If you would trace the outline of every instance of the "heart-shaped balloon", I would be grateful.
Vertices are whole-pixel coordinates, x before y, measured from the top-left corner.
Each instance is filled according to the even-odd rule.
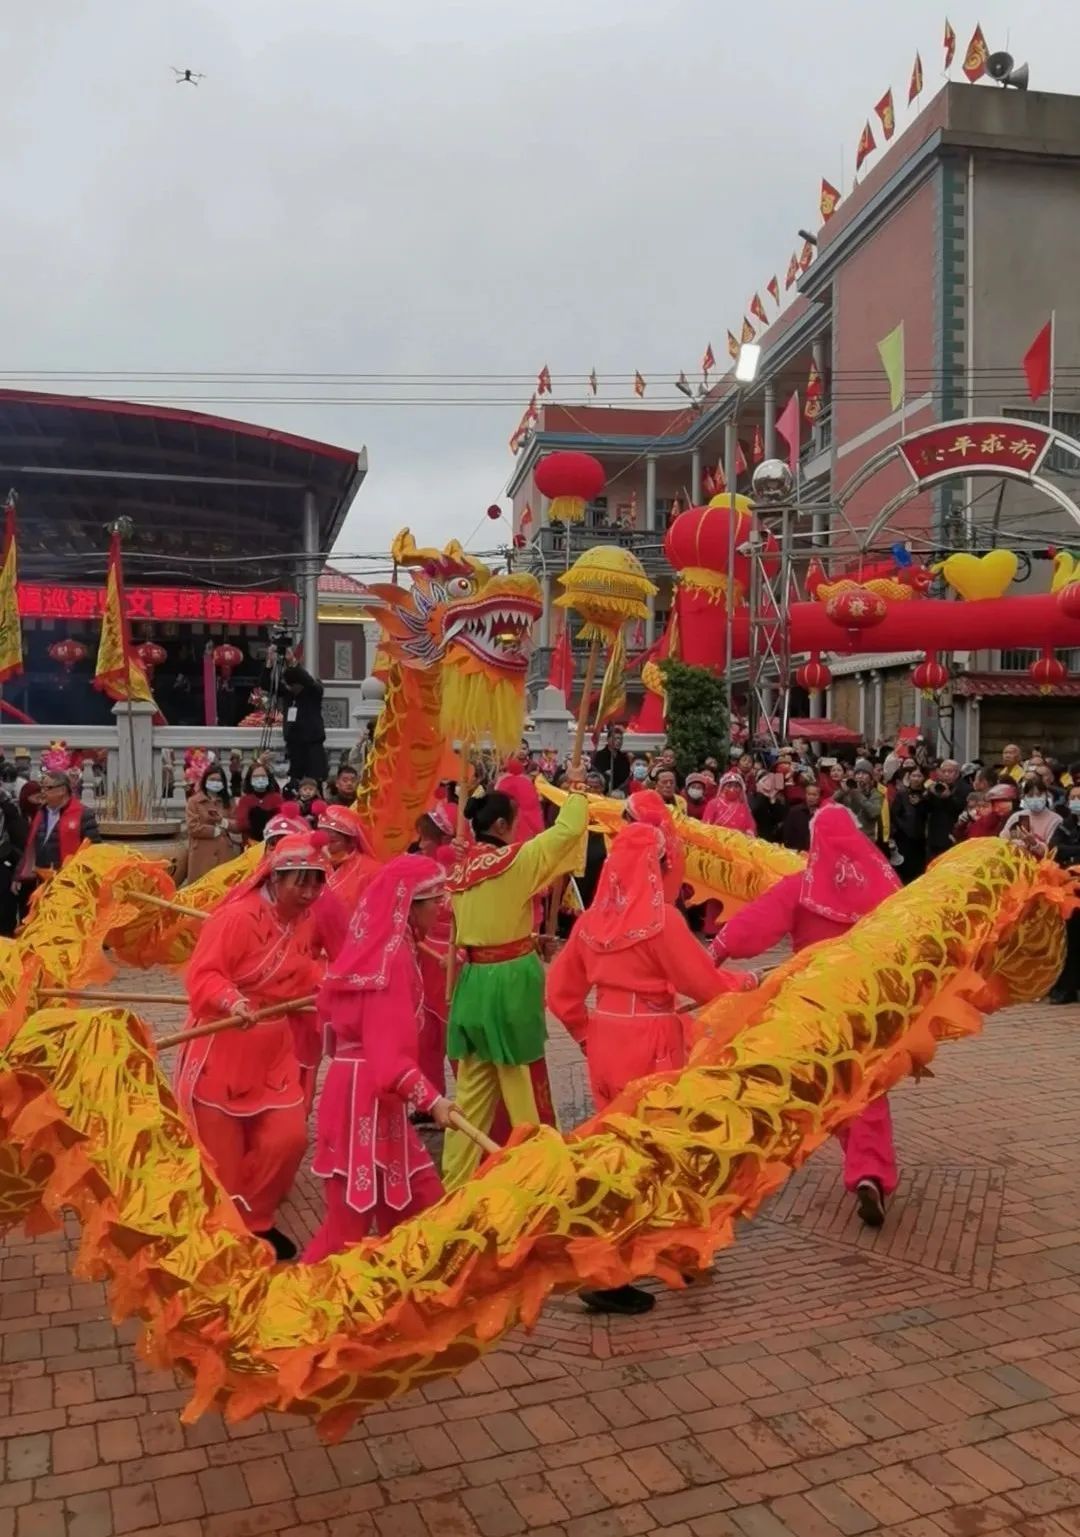
[[[997,598],[1003,595],[1016,576],[1019,560],[1014,552],[998,548],[980,557],[970,553],[957,553],[948,557],[940,568],[946,582],[965,600],[974,601]]]

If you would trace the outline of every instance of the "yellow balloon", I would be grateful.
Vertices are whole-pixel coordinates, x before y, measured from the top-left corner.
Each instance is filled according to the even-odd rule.
[[[1002,596],[1016,576],[1018,561],[1016,554],[1010,550],[998,549],[979,557],[969,553],[959,553],[949,556],[940,568],[947,583],[963,598],[969,601],[983,600]]]

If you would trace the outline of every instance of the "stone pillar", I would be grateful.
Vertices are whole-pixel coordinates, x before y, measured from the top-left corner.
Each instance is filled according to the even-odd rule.
[[[543,604],[539,627],[539,645],[543,648],[549,648],[552,644],[552,606],[554,595],[554,579],[546,574],[540,578]]]
[[[645,621],[645,641],[647,646],[652,646],[656,637],[656,594],[654,593],[647,598],[648,615]]]
[[[700,505],[702,493],[702,458],[700,449],[695,449],[691,456],[690,489],[691,503],[695,506]]]
[[[140,791],[151,803],[157,801],[159,788],[154,779],[153,744],[153,720],[156,710],[154,704],[138,701],[122,701],[114,703],[112,712],[116,720],[118,739],[118,750],[115,782],[109,784],[109,791]]]
[[[766,459],[776,457],[776,433],[775,429],[776,409],[775,384],[770,381],[764,384],[764,420],[763,433],[764,455]]]
[[[858,687],[858,729],[861,737],[865,738],[867,734],[867,690],[865,676],[857,673],[856,680]]]
[[[882,735],[883,729],[883,683],[882,674],[875,669],[871,674],[873,690],[873,735],[869,745],[875,746]]]
[[[313,491],[305,491],[303,506],[302,535],[304,560],[300,584],[302,619],[303,665],[315,677],[319,676],[318,628],[318,581],[322,562],[319,547],[319,524],[316,500]]]
[[[539,692],[535,705],[529,713],[533,723],[533,730],[530,734],[532,744],[545,751],[556,752],[561,757],[567,753],[570,742],[568,726],[573,718],[566,707],[566,702],[560,690],[546,684]]]
[[[655,454],[646,455],[645,466],[645,514],[644,527],[646,531],[653,532],[656,528],[657,470],[657,460]]]

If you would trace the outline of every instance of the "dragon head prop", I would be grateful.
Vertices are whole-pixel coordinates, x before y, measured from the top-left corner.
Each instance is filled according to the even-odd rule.
[[[390,551],[396,566],[409,571],[412,581],[408,590],[393,583],[369,586],[367,607],[381,627],[380,649],[385,659],[416,670],[440,667],[442,680],[441,729],[448,739],[488,740],[498,749],[507,750],[520,740],[533,627],[542,612],[541,589],[534,578],[525,574],[496,575],[451,540],[442,551],[417,547],[407,528],[396,536]]]

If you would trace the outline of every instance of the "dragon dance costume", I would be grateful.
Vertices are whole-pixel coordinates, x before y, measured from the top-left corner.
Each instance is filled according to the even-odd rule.
[[[718,970],[692,935],[683,916],[673,904],[678,894],[679,871],[665,877],[661,862],[664,840],[660,828],[640,823],[622,828],[612,842],[592,905],[579,918],[568,941],[551,966],[547,980],[547,1005],[585,1051],[596,1110],[602,1111],[635,1079],[685,1066],[687,1055],[682,1018],[675,1005],[682,995],[701,1005],[727,990],[745,990],[756,985],[753,975]],[[595,989],[593,1005],[586,1001]]]
[[[290,1188],[307,1144],[305,1096],[294,1042],[308,1028],[303,1016],[283,1012],[246,1029],[234,1028],[187,1044],[178,1058],[176,1098],[249,1228],[260,1235],[273,1231],[275,1210]],[[307,912],[286,913],[272,891],[271,877],[291,871],[327,872],[325,857],[308,836],[285,836],[247,880],[236,888],[204,924],[188,969],[189,1026],[196,1026],[246,1008],[253,1011],[316,993],[323,965],[314,951]]]
[[[546,1035],[543,970],[534,933],[534,898],[559,876],[578,870],[584,857],[589,803],[583,793],[570,794],[551,828],[524,843],[503,845],[483,838],[458,861],[450,878],[457,945],[464,951],[465,961],[452,998],[448,1037],[448,1054],[459,1061],[455,1101],[464,1118],[489,1133],[500,1092],[512,1125],[533,1124],[545,1118],[529,1067],[543,1064]],[[472,1177],[480,1158],[477,1148],[461,1132],[449,1129],[445,1142],[443,1172],[447,1188],[454,1189]]]
[[[421,855],[403,855],[391,860],[367,886],[351,918],[346,942],[327,976],[323,993],[329,1019],[332,1057],[320,1098],[313,1173],[325,1181],[326,1217],[303,1257],[308,1262],[320,1260],[371,1234],[387,1234],[396,1223],[421,1212],[440,1198],[444,1190],[426,1149],[409,1122],[409,1111],[430,1111],[443,1093],[418,1066],[418,1040],[425,1000],[413,904],[436,901],[444,895],[445,878],[440,864]]]
[[[805,871],[787,876],[729,920],[711,949],[715,960],[754,957],[789,936],[796,952],[811,944],[845,934],[854,924],[899,888],[901,883],[887,860],[861,831],[852,812],[831,802],[816,813],[811,825],[809,858]],[[860,1214],[869,1225],[879,1226],[884,1216],[883,1198],[895,1191],[898,1177],[888,1100],[882,1095],[836,1133],[844,1151],[844,1187],[857,1195]]]

